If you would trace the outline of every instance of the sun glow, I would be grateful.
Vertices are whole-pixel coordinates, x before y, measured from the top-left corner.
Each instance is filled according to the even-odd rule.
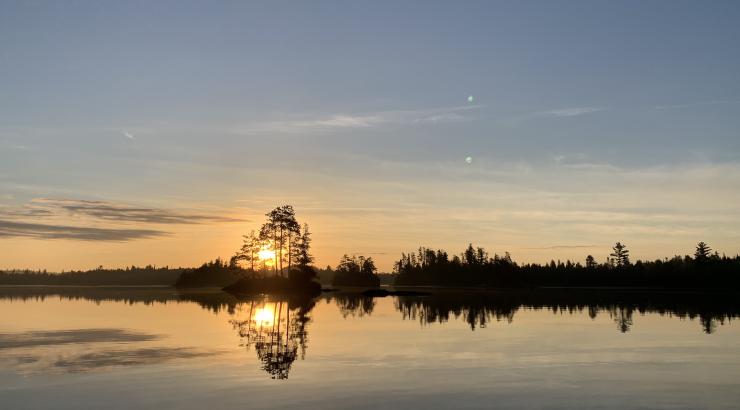
[[[274,315],[273,310],[266,308],[268,307],[264,307],[256,310],[254,317],[255,322],[260,323],[264,325],[271,325],[274,319]]]
[[[259,251],[257,255],[258,255],[259,259],[263,261],[270,261],[274,259],[275,257],[275,252],[272,250],[265,248],[263,248],[263,249]]]

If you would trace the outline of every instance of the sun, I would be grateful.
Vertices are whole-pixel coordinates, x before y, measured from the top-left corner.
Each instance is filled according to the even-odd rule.
[[[267,248],[263,248],[263,249],[259,251],[257,255],[258,255],[259,259],[263,261],[270,261],[274,259],[275,257],[275,253],[274,251]]]
[[[259,323],[266,325],[272,324],[274,317],[273,311],[265,307],[257,309],[254,316],[254,320]]]

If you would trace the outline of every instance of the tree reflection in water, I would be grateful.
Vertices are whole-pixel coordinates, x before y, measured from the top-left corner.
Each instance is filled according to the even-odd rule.
[[[374,298],[357,293],[338,293],[328,297],[329,300],[335,301],[343,318],[352,317],[357,317],[370,316],[375,308],[376,303]]]
[[[623,333],[630,331],[634,322],[633,318],[635,314],[657,313],[662,316],[677,317],[683,319],[699,319],[703,332],[710,334],[716,331],[717,326],[740,316],[740,306],[736,301],[736,293],[627,292],[611,291],[603,292],[546,290],[534,291],[480,292],[438,292],[426,297],[398,297],[395,302],[395,306],[405,319],[417,320],[423,325],[434,323],[444,323],[453,318],[464,320],[472,330],[485,327],[493,321],[513,323],[515,314],[520,310],[549,310],[556,314],[564,313],[575,314],[586,311],[593,320],[600,314],[607,314],[615,323],[618,330]]]
[[[308,338],[306,327],[311,320],[309,314],[315,303],[310,300],[272,300],[265,298],[244,303],[241,307],[241,312],[236,314],[244,319],[232,319],[230,322],[241,338],[240,344],[249,350],[253,347],[262,364],[262,369],[269,373],[273,379],[287,379],[292,365],[299,356],[304,360]]]

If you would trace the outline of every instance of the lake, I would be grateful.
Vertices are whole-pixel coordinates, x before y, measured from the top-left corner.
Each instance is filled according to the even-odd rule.
[[[286,407],[323,408],[737,408],[740,401],[740,328],[734,320],[740,316],[736,295],[671,294],[595,292],[434,292],[429,296],[368,298],[352,293],[329,293],[312,300],[271,298],[239,299],[215,290],[176,291],[170,288],[90,288],[6,287],[0,289],[0,403],[2,409],[41,408],[282,408]]]

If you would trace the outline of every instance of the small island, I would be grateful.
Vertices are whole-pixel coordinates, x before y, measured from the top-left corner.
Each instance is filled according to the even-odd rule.
[[[282,205],[265,214],[266,220],[258,232],[252,231],[243,237],[242,246],[227,262],[219,258],[196,269],[186,271],[181,274],[175,285],[179,288],[198,287],[219,287],[229,293],[236,295],[248,295],[265,294],[315,296],[321,293],[321,285],[318,281],[317,269],[312,266],[314,259],[311,253],[311,234],[307,224],[302,225],[297,221],[294,209],[291,205]],[[375,289],[381,286],[374,260],[370,257],[344,254],[335,270],[327,269],[332,275],[331,285],[335,287],[348,287],[366,289]]]
[[[180,287],[210,285],[222,286],[223,290],[234,295],[279,294],[310,296],[315,296],[321,293],[321,286],[316,280],[316,271],[311,265],[314,259],[310,252],[311,235],[307,224],[299,225],[292,205],[282,205],[265,214],[267,219],[258,232],[253,231],[243,237],[243,245],[230,259],[228,263],[218,260],[193,271],[184,273],[176,285]]]

